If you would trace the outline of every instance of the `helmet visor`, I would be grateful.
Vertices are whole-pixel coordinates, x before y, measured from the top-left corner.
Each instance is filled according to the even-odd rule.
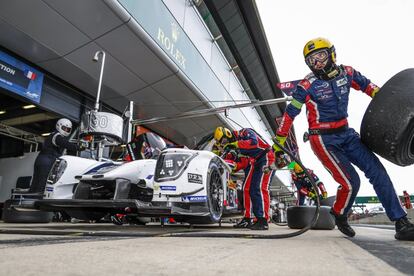
[[[314,69],[320,70],[324,68],[327,64],[329,56],[329,53],[327,49],[321,49],[323,50],[316,51],[308,55],[305,59],[306,62],[308,66]]]
[[[62,130],[68,133],[72,132],[71,131],[71,128],[66,126],[61,126]]]

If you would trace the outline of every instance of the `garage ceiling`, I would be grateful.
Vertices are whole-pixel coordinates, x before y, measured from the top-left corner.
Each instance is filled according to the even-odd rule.
[[[103,49],[106,53],[106,60],[101,97],[102,101],[122,112],[131,100],[136,103],[135,118],[148,118],[158,116],[168,116],[184,111],[209,108],[204,104],[187,103],[191,101],[199,101],[198,95],[177,76],[177,70],[164,62],[154,50],[149,48],[137,34],[135,22],[131,21],[128,14],[122,17],[117,16],[108,5],[117,1],[85,0],[13,0],[15,1],[0,1],[0,45],[56,76],[93,96],[96,95],[100,64],[92,61],[95,52]],[[220,117],[215,114],[205,119],[189,119],[151,125],[154,130],[177,143],[187,144],[211,131],[217,124],[221,124]]]

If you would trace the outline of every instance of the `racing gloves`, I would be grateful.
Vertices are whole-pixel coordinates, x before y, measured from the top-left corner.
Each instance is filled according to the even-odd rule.
[[[316,193],[312,191],[311,191],[306,195],[313,200],[316,200]]]
[[[272,147],[274,151],[275,155],[275,163],[278,169],[285,167],[286,165],[287,167],[288,162],[282,149],[275,143]],[[273,141],[283,146],[287,138],[282,136],[276,135],[273,139]]]
[[[225,144],[223,149],[225,150],[223,151],[229,151],[229,150],[238,148],[238,141],[234,141],[236,142],[233,142]]]
[[[272,144],[274,145],[272,146],[275,153],[275,154],[279,152],[282,152],[283,153],[282,149],[277,145],[276,142],[281,145],[283,146],[287,138],[288,137],[284,137],[282,136],[276,135],[273,139],[273,140],[275,143],[276,144]]]

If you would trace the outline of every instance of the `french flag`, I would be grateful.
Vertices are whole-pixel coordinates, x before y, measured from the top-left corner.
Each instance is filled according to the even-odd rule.
[[[25,76],[31,80],[35,80],[36,78],[36,74],[33,72],[29,70],[25,70],[24,72]]]

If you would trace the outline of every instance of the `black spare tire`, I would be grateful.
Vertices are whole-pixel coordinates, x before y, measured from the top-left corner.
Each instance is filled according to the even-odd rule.
[[[394,164],[401,166],[407,166],[414,163],[414,67],[400,72],[387,81],[377,94],[372,100],[366,111],[361,124],[361,138],[364,144],[373,151]]]
[[[315,206],[292,206],[287,209],[287,223],[289,228],[294,229],[300,229],[304,228],[310,224],[315,214],[316,208]],[[330,207],[326,206],[320,206],[318,219],[316,223],[312,228],[313,229],[327,230],[331,230],[335,228],[335,221],[334,217],[330,213]]]

